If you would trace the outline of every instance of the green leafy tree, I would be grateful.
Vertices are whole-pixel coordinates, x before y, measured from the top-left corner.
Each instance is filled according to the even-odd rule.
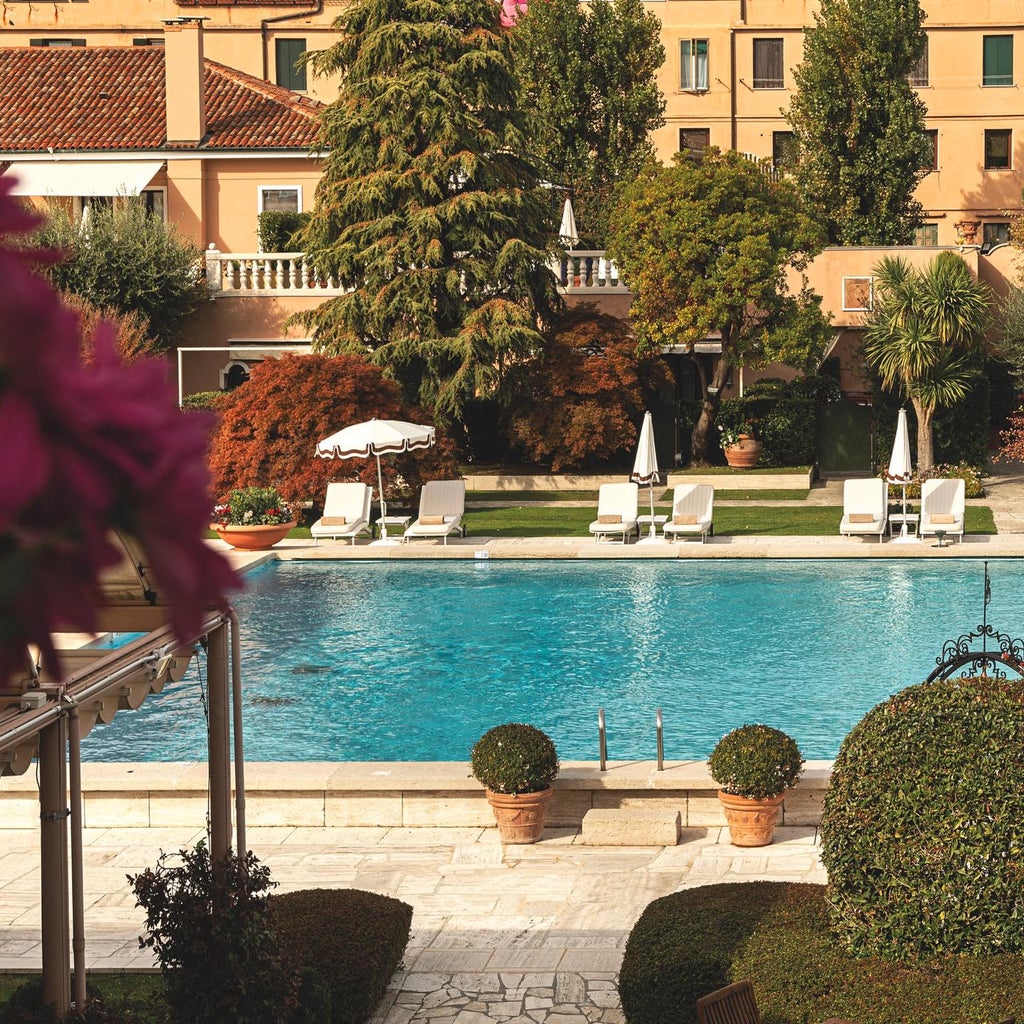
[[[326,353],[362,353],[397,376],[407,391],[444,418],[457,417],[469,396],[501,393],[508,368],[543,343],[540,328],[559,304],[554,277],[547,265],[555,224],[531,154],[531,130],[521,110],[509,39],[499,29],[493,0],[356,0],[333,22],[341,37],[333,46],[309,58],[318,74],[341,74],[339,98],[323,111],[318,142],[326,154],[310,222],[299,239],[315,265],[350,290],[297,319],[312,332],[316,349]]]
[[[585,306],[568,312],[552,330],[542,355],[527,368],[528,376],[510,420],[509,434],[532,461],[550,462],[553,473],[608,461],[617,457],[628,458],[634,449],[647,398],[669,377],[666,364],[656,355],[638,356],[629,323]]]
[[[806,32],[803,59],[793,74],[796,88],[787,114],[798,151],[797,174],[804,197],[826,229],[830,245],[888,245],[909,243],[923,211],[913,196],[929,157],[924,131],[926,106],[910,86],[908,76],[925,49],[924,15],[917,0],[822,0],[812,28]]]
[[[801,272],[821,244],[820,231],[802,210],[793,184],[786,180],[773,181],[763,166],[733,152],[722,153],[712,147],[697,162],[680,153],[671,167],[650,163],[636,180],[623,188],[613,216],[609,250],[633,296],[630,316],[643,351],[661,351],[672,346],[691,354],[702,390],[701,410],[691,437],[695,461],[713,460],[717,452],[717,432],[712,431],[722,392],[733,365],[755,366],[778,360],[808,371],[816,367],[828,338],[828,323],[820,309],[820,299],[805,286],[793,294],[787,282],[788,271]],[[721,354],[709,373],[703,359],[695,356],[695,345],[720,335]]]
[[[63,262],[46,264],[39,269],[63,292],[78,296],[95,308],[144,318],[159,351],[172,348],[180,335],[184,320],[210,298],[202,273],[202,250],[180,238],[175,228],[149,213],[140,199],[125,196],[109,206],[94,206],[85,226],[75,223],[61,207],[50,208],[48,219],[35,240],[43,249],[55,249],[64,254]]]
[[[538,115],[537,147],[552,181],[570,190],[581,236],[601,246],[606,235],[608,210],[614,185],[633,176],[654,153],[649,134],[662,125],[665,102],[657,86],[656,76],[665,59],[658,18],[638,0],[619,0],[584,6],[573,0],[546,0],[531,4],[512,31],[517,73],[522,84],[525,105]],[[560,208],[563,195],[554,193]]]
[[[875,268],[875,307],[866,320],[863,349],[868,363],[879,375],[884,390],[900,389],[913,406],[917,422],[918,473],[926,475],[934,466],[933,420],[936,408],[950,405],[968,395],[977,371],[971,366],[971,357],[982,350],[985,331],[990,319],[990,289],[974,278],[964,261],[953,251],[941,252],[923,271],[912,267],[903,257],[885,257]]]
[[[1000,304],[998,311],[998,328],[1001,339],[1001,346],[1018,387],[1024,391],[1024,288],[1013,284]]]

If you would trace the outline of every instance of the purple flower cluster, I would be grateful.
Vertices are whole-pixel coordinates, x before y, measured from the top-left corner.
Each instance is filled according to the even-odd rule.
[[[10,184],[0,178],[0,682],[24,664],[26,644],[40,646],[48,672],[60,672],[50,634],[60,630],[92,631],[96,624],[96,586],[101,572],[123,557],[112,531],[129,533],[144,549],[147,568],[168,605],[175,634],[185,642],[194,638],[205,608],[226,606],[225,594],[241,582],[224,558],[202,540],[209,521],[209,482],[205,459],[209,423],[202,415],[180,412],[164,361],[150,358],[125,365],[116,353],[113,327],[105,323],[97,330],[92,364],[81,361],[78,317],[63,306],[51,286],[29,267],[35,255],[12,243],[35,228],[38,221],[9,195]]]

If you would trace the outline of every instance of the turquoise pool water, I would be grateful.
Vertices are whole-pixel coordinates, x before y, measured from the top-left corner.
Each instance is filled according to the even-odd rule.
[[[598,759],[597,708],[605,709],[610,760],[656,757],[655,712],[663,708],[665,759],[705,758],[721,734],[744,722],[762,721],[791,733],[807,758],[834,758],[844,736],[866,711],[898,689],[928,676],[945,640],[969,631],[982,621],[983,565],[975,560],[688,561],[291,563],[274,563],[253,573],[237,605],[243,629],[244,720],[248,761],[465,760],[478,736],[495,723],[526,720],[551,734],[563,759]],[[83,743],[83,755],[90,760],[194,760],[206,756],[200,680],[194,668],[184,680],[149,698],[140,712],[121,712],[109,726],[98,725]],[[993,598],[987,619],[1004,633],[1023,634],[1018,596],[1024,585],[1024,565],[1019,559],[990,562]]]

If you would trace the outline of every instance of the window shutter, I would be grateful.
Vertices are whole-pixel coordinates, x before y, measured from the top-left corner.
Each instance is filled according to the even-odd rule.
[[[1008,86],[1013,84],[1013,37],[1008,35],[1001,36],[985,36],[983,40],[983,84],[990,86]]]

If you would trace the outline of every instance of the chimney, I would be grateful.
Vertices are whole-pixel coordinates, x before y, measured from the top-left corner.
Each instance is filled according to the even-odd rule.
[[[167,140],[169,144],[199,144],[206,133],[204,82],[203,39],[202,18],[184,18],[164,23],[165,96]]]

